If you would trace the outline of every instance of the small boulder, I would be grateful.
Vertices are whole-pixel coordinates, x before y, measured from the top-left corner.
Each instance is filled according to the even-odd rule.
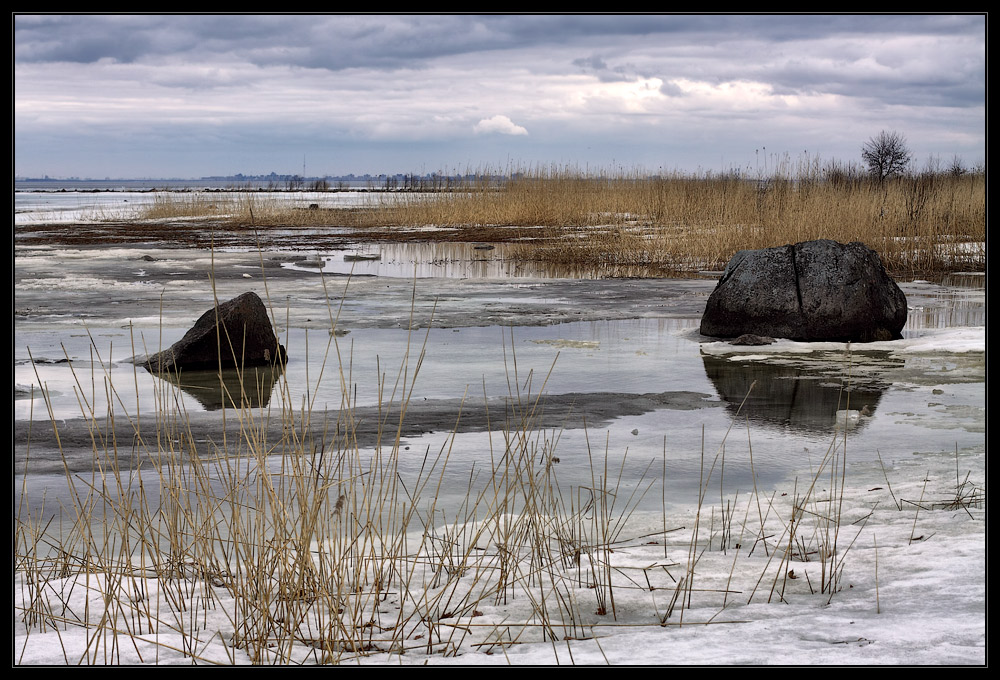
[[[256,293],[247,292],[206,311],[183,337],[168,349],[148,357],[142,364],[153,373],[174,372],[181,369],[194,370],[217,369],[220,365],[220,353],[222,368],[239,368],[272,364],[277,362],[285,363],[287,359],[284,347],[279,344],[264,304]]]
[[[701,334],[715,337],[732,338],[747,334],[811,341],[865,342],[899,339],[906,321],[907,309],[905,296],[885,270],[877,254],[862,243],[854,242],[845,245],[831,240],[816,240],[774,248],[739,251],[729,262],[709,299],[701,324]]]

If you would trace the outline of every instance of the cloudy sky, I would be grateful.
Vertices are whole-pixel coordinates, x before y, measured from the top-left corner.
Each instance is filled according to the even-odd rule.
[[[326,175],[551,167],[698,172],[769,166],[784,158],[859,161],[863,142],[884,128],[904,134],[920,167],[936,156],[945,164],[958,155],[966,165],[985,163],[986,16],[568,15],[267,15],[14,15],[14,168],[16,176],[171,177],[264,173]]]

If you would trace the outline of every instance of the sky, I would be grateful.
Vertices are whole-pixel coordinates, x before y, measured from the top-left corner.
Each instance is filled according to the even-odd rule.
[[[44,15],[14,14],[14,174],[20,177],[185,178],[242,173],[323,175],[572,169],[587,172],[757,172],[832,160],[861,163],[861,145],[884,129],[903,134],[918,169],[958,158],[967,167],[986,163],[986,15]]]

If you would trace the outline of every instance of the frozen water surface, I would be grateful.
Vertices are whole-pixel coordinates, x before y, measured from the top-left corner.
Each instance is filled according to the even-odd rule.
[[[744,621],[727,625],[683,627],[652,625],[621,631],[605,620],[585,639],[509,646],[503,653],[429,657],[436,663],[793,663],[981,664],[985,662],[985,539],[982,507],[940,509],[961,475],[985,482],[985,281],[976,274],[902,284],[911,308],[903,341],[862,345],[780,342],[765,347],[737,347],[697,334],[698,323],[712,280],[577,281],[506,271],[501,251],[402,245],[378,249],[379,260],[344,260],[344,253],[267,253],[261,271],[257,254],[179,250],[20,248],[15,259],[15,484],[24,506],[68,522],[67,469],[80,492],[89,489],[93,432],[79,426],[81,410],[123,421],[138,414],[148,422],[163,404],[190,417],[192,438],[205,450],[218,436],[224,399],[217,376],[182,375],[180,388],[125,360],[172,344],[212,302],[251,289],[268,299],[290,361],[279,375],[263,376],[253,411],[308,410],[333,428],[346,395],[359,422],[379,419],[379,403],[397,406],[406,393],[414,427],[403,433],[398,452],[400,480],[412,484],[429,460],[448,459],[435,511],[451,518],[472,490],[483,490],[502,461],[509,437],[523,432],[541,461],[548,461],[564,488],[586,489],[596,477],[610,478],[623,497],[635,491],[634,536],[672,526],[692,527],[701,483],[712,507],[700,521],[718,531],[717,509],[731,503],[743,510],[755,487],[773,518],[806,485],[832,446],[842,452],[851,483],[841,502],[851,522],[850,588],[830,601],[809,592],[815,563],[796,563],[785,604],[748,603],[770,556],[757,553],[761,565],[734,569],[736,555],[710,548],[699,556],[698,576],[705,588],[741,594],[718,610],[689,609],[687,621]],[[25,634],[15,630],[21,662],[64,663],[61,650],[78,656],[86,641],[69,631]],[[618,588],[618,622],[650,608],[664,615],[677,582],[666,579],[653,590]],[[667,546],[616,547],[616,570],[637,576],[667,556]],[[495,627],[525,614],[511,607],[482,606],[481,620]],[[61,455],[46,438],[49,406],[65,438]],[[145,462],[124,436],[118,455],[123,470]],[[369,655],[367,663],[424,662],[426,655]],[[897,510],[896,501],[925,498],[925,510]],[[205,645],[204,656],[228,663],[232,650],[214,649]],[[239,392],[239,379],[227,374],[226,390]],[[184,663],[162,651],[160,662]],[[518,429],[527,413],[534,428]],[[345,285],[350,265],[359,277]],[[382,448],[392,448],[394,424]],[[686,538],[669,555],[684,554]],[[154,506],[159,489],[146,489]],[[367,439],[360,454],[374,455]],[[280,455],[267,461],[279,470]]]
[[[944,282],[904,284],[912,309],[903,341],[854,345],[781,341],[765,347],[737,347],[697,334],[701,307],[712,281],[596,282],[538,279],[436,277],[433,263],[424,262],[416,280],[371,275],[350,280],[331,271],[323,278],[280,253],[266,289],[289,361],[281,375],[271,375],[255,405],[321,411],[342,409],[346,385],[352,408],[374,407],[408,397],[413,413],[437,407],[450,414],[405,436],[410,452],[438,448],[459,419],[458,401],[469,420],[508,400],[562,398],[566,414],[544,426],[557,432],[562,471],[585,469],[575,461],[596,450],[618,461],[627,456],[627,473],[639,476],[651,459],[664,459],[679,497],[689,501],[705,457],[713,457],[725,438],[726,474],[735,489],[746,484],[751,446],[761,474],[776,480],[819,458],[837,430],[837,411],[868,411],[847,423],[849,451],[860,460],[906,452],[917,444],[948,448],[981,445],[985,419],[985,300],[980,277],[971,275]],[[109,411],[108,394],[116,413],[152,414],[165,398],[182,400],[185,413],[219,413],[223,400],[216,375],[183,376],[180,390],[126,360],[170,346],[212,302],[213,292],[205,270],[211,266],[234,274],[216,278],[216,296],[227,299],[242,289],[261,289],[268,270],[242,278],[255,259],[236,254],[178,251],[144,261],[134,249],[63,250],[31,249],[19,260],[15,355],[15,421],[48,419],[38,386],[45,389],[57,420],[79,418],[82,408],[101,417]],[[469,465],[488,462],[490,443],[482,424],[459,434],[461,444],[451,463],[460,479]],[[645,289],[654,288],[670,305],[651,310]],[[599,394],[603,409],[581,396]],[[656,404],[642,400],[649,394],[660,395]],[[335,317],[338,334],[329,332]]]

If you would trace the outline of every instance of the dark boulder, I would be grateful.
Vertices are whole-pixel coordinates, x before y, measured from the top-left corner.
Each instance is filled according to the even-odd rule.
[[[906,298],[884,268],[877,254],[862,243],[854,242],[845,245],[831,240],[817,240],[774,248],[739,251],[729,262],[709,299],[701,324],[701,333],[708,336],[730,338],[751,334],[808,341],[866,342],[899,339],[907,316]]]
[[[192,370],[218,369],[221,361],[221,368],[239,368],[272,364],[278,362],[284,363],[287,359],[284,347],[278,343],[266,308],[257,293],[247,292],[206,311],[183,337],[168,349],[148,357],[142,364],[151,372],[156,373],[183,369]]]

